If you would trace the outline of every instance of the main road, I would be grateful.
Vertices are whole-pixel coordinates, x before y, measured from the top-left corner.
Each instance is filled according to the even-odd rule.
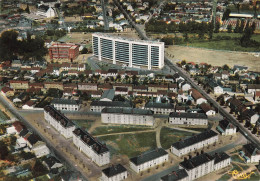
[[[196,89],[207,99],[210,104],[211,102],[213,106],[218,109],[219,113],[224,117],[225,117],[234,125],[238,127],[241,134],[245,136],[246,139],[253,143],[259,150],[260,148],[260,140],[256,137],[248,130],[241,124],[240,124],[236,118],[235,118],[223,108],[209,95],[193,81],[187,73],[181,69],[176,65],[171,62],[166,56],[165,59],[165,63],[169,68],[175,72],[179,72],[177,73],[181,76]],[[149,38],[144,34],[142,32],[139,28],[139,27],[135,25],[135,24],[132,20],[128,14],[122,7],[118,2],[117,0],[114,0],[115,5],[119,6],[118,7],[124,15],[127,20],[128,18],[129,23],[134,27],[141,38],[145,40],[149,40]]]

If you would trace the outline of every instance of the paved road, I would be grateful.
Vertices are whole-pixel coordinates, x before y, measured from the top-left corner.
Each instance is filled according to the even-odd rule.
[[[48,139],[47,139],[35,128],[32,125],[28,120],[24,119],[16,109],[1,95],[0,96],[0,101],[6,108],[7,109],[19,120],[23,122],[27,128],[33,132],[41,137],[41,138],[46,144],[50,150],[55,156],[72,170],[76,172],[82,176],[86,181],[87,179],[78,169],[68,158],[64,157],[64,155],[58,151],[56,147],[50,143]]]

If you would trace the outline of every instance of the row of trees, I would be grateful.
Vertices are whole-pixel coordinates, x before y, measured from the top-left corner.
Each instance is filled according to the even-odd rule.
[[[18,34],[16,31],[12,30],[10,31],[6,31],[1,34],[0,41],[0,61],[11,60],[15,59],[19,57],[25,60],[29,60],[29,59],[33,60],[40,59],[47,54],[47,50],[44,46],[44,41],[41,37],[37,36],[36,37],[32,39],[30,33],[27,33],[27,39],[24,39],[21,41],[18,40]]]

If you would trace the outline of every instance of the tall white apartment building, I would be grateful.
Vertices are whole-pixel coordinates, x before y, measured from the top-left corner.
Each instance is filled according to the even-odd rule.
[[[62,135],[66,138],[68,138],[72,137],[72,132],[75,128],[75,126],[73,122],[65,116],[62,114],[56,109],[52,106],[48,106],[50,105],[44,107],[44,117],[47,122],[52,126]]]
[[[212,130],[208,130],[208,131],[203,132],[194,136],[188,138],[174,143],[172,144],[170,149],[172,153],[180,157],[180,156],[188,154],[198,149],[205,147],[218,141],[218,133],[217,133]]]
[[[101,112],[101,119],[102,123],[117,124],[121,124],[138,125],[153,126],[154,124],[154,122],[153,111],[134,108],[104,108]]]
[[[113,64],[117,64],[118,62],[126,64],[130,67],[137,66],[144,66],[150,70],[154,68],[158,68],[161,69],[164,65],[164,42],[150,41],[138,40],[126,39],[101,33],[92,33],[92,39],[93,55],[97,57],[100,60],[105,59],[113,61]]]
[[[168,151],[167,153],[164,149],[160,148],[158,148],[158,149],[150,151],[150,152],[142,154],[136,157],[131,158],[130,161],[130,166],[134,171],[138,173],[161,164],[168,161],[169,157]]]
[[[110,160],[110,154],[109,149],[105,146],[107,145],[103,144],[86,131],[81,130],[83,129],[78,128],[73,131],[73,142],[76,147],[82,152],[87,155],[90,159],[98,165],[101,166],[108,164],[109,164]]]

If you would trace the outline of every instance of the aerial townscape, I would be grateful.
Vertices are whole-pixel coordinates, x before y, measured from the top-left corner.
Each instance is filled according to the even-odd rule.
[[[260,0],[97,0],[0,0],[0,181],[169,181],[226,181],[241,180],[260,181]]]

